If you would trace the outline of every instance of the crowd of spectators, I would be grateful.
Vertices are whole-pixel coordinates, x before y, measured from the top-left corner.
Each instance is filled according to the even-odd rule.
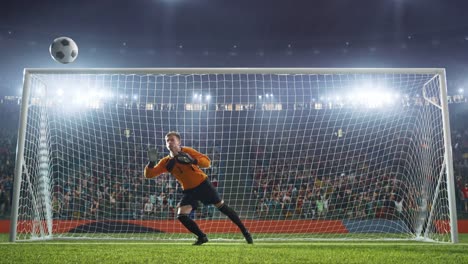
[[[253,163],[249,164],[253,177],[253,195],[256,202],[256,217],[263,219],[371,219],[375,218],[394,219],[416,219],[418,214],[425,213],[430,209],[437,179],[421,177],[425,172],[415,160],[412,153],[422,153],[427,157],[437,151],[428,147],[425,140],[418,136],[416,131],[413,137],[405,133],[398,133],[399,126],[390,124],[390,128],[386,128],[385,135],[374,133],[373,127],[365,127],[373,134],[371,139],[360,136],[354,137],[366,143],[358,147],[351,136],[332,140],[319,131],[310,128],[306,137],[297,140],[265,134],[265,139],[260,138],[250,142]],[[468,217],[468,123],[464,117],[466,113],[465,104],[453,111],[452,122],[453,153],[456,182],[456,202],[460,217]],[[432,171],[441,171],[441,164],[438,166],[425,164],[425,166],[434,166]],[[327,148],[320,148],[325,141]],[[415,179],[410,175],[421,175]],[[268,144],[268,138],[275,138]],[[328,133],[331,137],[339,135]],[[278,150],[273,146],[282,146]],[[349,148],[341,146],[354,146]],[[413,165],[413,169],[407,168]],[[442,188],[446,188],[444,183]]]
[[[264,149],[253,145],[251,171],[253,175],[253,194],[258,203],[256,207],[257,217],[269,219],[281,219],[302,218],[307,219],[382,218],[396,218],[399,214],[403,214],[402,206],[416,209],[418,202],[406,193],[416,186],[404,181],[403,166],[406,161],[405,150],[405,144],[395,144],[409,139],[400,138],[395,134],[393,141],[385,144],[393,144],[398,147],[372,151],[376,146],[372,144],[367,144],[358,150],[351,148],[336,148],[337,144],[351,146],[356,143],[349,142],[345,139],[334,138],[334,141],[342,141],[332,146],[336,152],[330,153],[317,148],[317,142],[322,142],[328,140],[321,137],[315,143],[313,137],[303,137],[299,148],[296,143],[284,145],[285,151],[274,151],[269,145]],[[377,141],[388,141],[379,137]],[[267,154],[269,163],[264,161]]]
[[[13,195],[13,185],[15,157],[17,130],[19,111],[19,107],[7,107],[1,106],[0,115],[0,121],[2,125],[0,127],[0,218],[5,218],[9,217],[11,207],[11,203]]]
[[[459,213],[459,217],[464,218],[468,218],[468,120],[466,117],[466,111],[467,113],[466,105],[452,109],[451,114],[452,142],[454,168],[456,179],[456,190],[457,208]]]
[[[239,159],[248,160],[246,188],[240,203],[247,203],[256,208],[253,217],[263,219],[306,219],[381,218],[394,219],[419,210],[427,205],[427,201],[413,197],[424,197],[422,193],[409,196],[408,193],[417,193],[416,187],[404,181],[403,164],[410,159],[407,148],[409,137],[398,132],[398,125],[383,128],[385,133],[373,134],[373,139],[356,137],[344,131],[329,131],[325,125],[310,128],[302,126],[302,119],[296,124],[307,133],[299,137],[298,131],[290,129],[287,135],[282,128],[269,129],[263,134],[261,124],[255,121],[233,133],[228,127],[216,127],[219,138],[209,139],[202,123],[199,130],[185,132],[184,145],[192,146],[209,155],[212,160],[212,168],[206,171],[211,180],[221,192],[229,184],[242,184],[234,169],[230,172],[226,168],[234,167]],[[174,217],[176,204],[180,200],[181,192],[180,186],[170,174],[165,174],[153,180],[144,180],[141,170],[146,162],[147,143],[153,133],[148,127],[145,133],[134,138],[133,131],[114,131],[103,134],[104,129],[81,134],[76,132],[80,128],[64,126],[52,140],[49,157],[57,162],[51,169],[52,181],[52,207],[54,219],[165,219]],[[19,105],[1,105],[0,118],[2,125],[0,132],[0,216],[8,218],[11,208],[14,164],[19,113]],[[468,164],[468,126],[461,113],[452,115],[453,133],[454,165],[457,178],[457,204],[460,213],[468,211],[464,204],[468,197],[463,196],[464,184],[468,182],[467,176]],[[213,206],[201,206],[196,212],[197,218],[211,218],[215,213]],[[27,204],[19,210],[26,215],[31,213],[32,204]],[[273,125],[290,125],[287,115]],[[23,189],[23,196],[30,200],[30,191]],[[242,142],[233,147],[232,142],[240,138]],[[161,157],[167,153],[160,145]],[[394,147],[374,147],[383,144]],[[167,131],[160,130],[160,138]],[[334,140],[342,143],[333,145]],[[242,187],[232,186],[231,190]]]

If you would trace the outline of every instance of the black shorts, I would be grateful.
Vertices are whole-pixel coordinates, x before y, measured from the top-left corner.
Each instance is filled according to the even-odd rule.
[[[186,190],[183,191],[183,196],[178,206],[191,205],[193,209],[197,209],[199,200],[205,205],[212,204],[216,204],[222,201],[217,191],[208,179],[207,179],[198,186],[192,189]]]

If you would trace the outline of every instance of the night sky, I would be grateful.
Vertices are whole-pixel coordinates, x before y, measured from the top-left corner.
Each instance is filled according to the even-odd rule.
[[[468,1],[452,0],[297,0],[282,1],[266,0],[137,0],[133,1],[109,0],[81,0],[69,1],[29,0],[2,1],[0,8],[0,95],[19,95],[21,85],[23,68],[29,67],[191,67],[446,67],[451,94],[468,85]],[[48,48],[53,39],[60,36],[69,36],[76,41],[80,49],[77,61],[70,65],[60,65],[50,58]]]

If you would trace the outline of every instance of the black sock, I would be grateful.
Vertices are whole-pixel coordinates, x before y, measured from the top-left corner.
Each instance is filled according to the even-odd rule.
[[[246,228],[240,219],[238,215],[233,209],[229,207],[225,204],[222,205],[222,206],[217,209],[220,211],[224,214],[229,217],[229,219],[237,225],[243,234],[247,233],[248,232]]]
[[[196,222],[189,218],[189,216],[184,214],[179,214],[177,217],[178,220],[190,231],[199,237],[203,237],[206,236],[200,229],[197,224]]]

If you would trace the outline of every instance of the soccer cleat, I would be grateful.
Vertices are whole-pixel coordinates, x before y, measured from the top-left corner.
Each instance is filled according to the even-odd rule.
[[[201,237],[198,237],[197,241],[196,241],[191,245],[201,245],[207,242],[208,242],[208,238],[205,236]]]
[[[253,239],[250,233],[248,232],[244,234],[244,236],[248,244],[253,244]]]

